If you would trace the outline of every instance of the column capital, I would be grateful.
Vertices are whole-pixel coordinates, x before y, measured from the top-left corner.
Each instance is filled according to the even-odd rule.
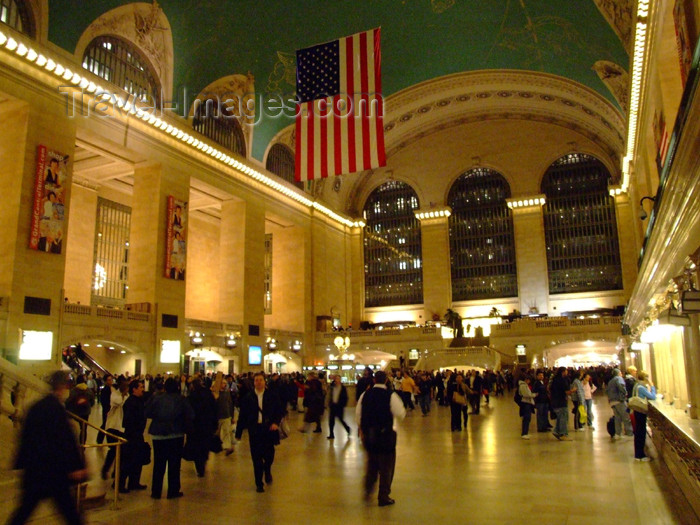
[[[446,220],[452,213],[452,209],[448,206],[443,206],[439,207],[431,207],[424,210],[420,209],[414,210],[414,214],[417,219],[422,222],[429,221],[439,221]]]

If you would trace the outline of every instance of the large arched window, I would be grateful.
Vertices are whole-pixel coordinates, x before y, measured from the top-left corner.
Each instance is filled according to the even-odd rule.
[[[83,57],[83,67],[94,74],[119,87],[138,98],[149,103],[159,104],[161,96],[160,82],[149,66],[147,61],[135,47],[128,42],[112,36],[99,36],[92,40],[85,50]]]
[[[0,0],[0,21],[16,30],[33,38],[35,34],[33,17],[30,8],[24,0]]]
[[[303,182],[297,182],[295,179],[295,159],[294,154],[290,148],[282,144],[274,144],[270,149],[266,161],[266,169],[283,179],[303,189]]]
[[[366,223],[364,239],[365,285],[365,307],[417,304],[423,303],[421,237],[420,225],[413,212],[419,207],[417,195],[410,185],[398,181],[390,181],[383,184],[373,191],[366,202],[363,213]]]
[[[448,197],[448,205],[453,209],[449,221],[449,229],[452,287],[452,297],[453,301],[517,296],[517,279],[512,215],[505,200],[510,197],[510,188],[504,177],[497,172],[488,168],[475,168],[464,173],[454,182]]]
[[[213,99],[209,99],[204,101],[196,101],[192,125],[195,130],[233,152],[237,153],[242,156],[246,156],[246,151],[245,138],[240,123],[231,110],[223,106]]]
[[[583,154],[568,154],[554,162],[543,176],[542,191],[546,196],[546,203],[544,207],[544,221],[549,277],[550,294],[622,289],[622,281],[614,201],[607,191],[611,176],[605,166],[596,158]]]

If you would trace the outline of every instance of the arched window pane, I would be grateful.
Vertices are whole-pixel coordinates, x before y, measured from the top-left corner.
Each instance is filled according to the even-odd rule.
[[[366,223],[364,239],[365,287],[365,307],[417,304],[423,303],[421,235],[420,225],[413,212],[419,205],[416,193],[409,185],[398,181],[389,181],[374,190],[367,200],[364,209],[364,216]]]
[[[611,176],[603,163],[591,156],[582,154],[569,154],[554,162],[543,177],[542,192],[547,196],[544,208],[544,221],[549,277],[550,294],[622,289],[622,279],[614,201],[607,191]]]
[[[101,36],[92,40],[85,50],[83,58],[83,67],[94,74],[115,85],[145,102],[159,104],[161,91],[160,84],[157,78],[150,69],[146,61],[135,47],[127,42],[112,36]]]
[[[128,288],[129,252],[129,244],[131,208],[115,202],[98,197],[97,213],[94,250],[93,281],[91,303],[112,306],[124,306]]]
[[[0,21],[16,30],[29,36],[34,38],[34,25],[30,10],[26,3],[22,0],[0,0]]]
[[[506,180],[496,171],[486,168],[475,168],[461,175],[452,186],[448,198],[448,203],[452,210],[449,222],[452,291],[453,301],[517,296],[517,279],[512,214],[505,200],[510,197],[510,189]]]
[[[297,182],[295,179],[295,158],[293,152],[286,146],[282,144],[274,144],[268,153],[266,164],[266,169],[283,179],[293,184],[303,190],[303,182]]]
[[[240,123],[236,117],[229,111],[225,107],[221,107],[216,101],[210,99],[202,102],[196,101],[193,122],[193,129],[233,152],[237,153],[242,156],[246,156],[245,138]]]

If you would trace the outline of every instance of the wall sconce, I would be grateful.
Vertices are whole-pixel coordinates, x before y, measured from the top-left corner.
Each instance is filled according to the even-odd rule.
[[[645,200],[649,200],[653,203],[655,203],[655,201],[656,197],[646,196],[640,200],[640,202],[639,219],[643,221],[643,220],[647,219],[648,215],[644,208],[643,203]]]

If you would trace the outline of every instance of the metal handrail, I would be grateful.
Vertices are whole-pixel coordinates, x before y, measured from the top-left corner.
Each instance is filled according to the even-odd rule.
[[[88,426],[107,436],[112,438],[116,441],[112,443],[94,444],[83,443],[81,438],[80,447],[84,450],[90,448],[116,447],[115,467],[114,476],[114,499],[112,505],[112,510],[117,510],[117,504],[119,491],[119,487],[121,455],[121,446],[129,441],[128,440],[101,428],[78,416],[70,412],[66,413],[80,424],[80,436],[86,435]],[[80,509],[81,489],[85,482],[79,484],[76,497],[78,510]]]

